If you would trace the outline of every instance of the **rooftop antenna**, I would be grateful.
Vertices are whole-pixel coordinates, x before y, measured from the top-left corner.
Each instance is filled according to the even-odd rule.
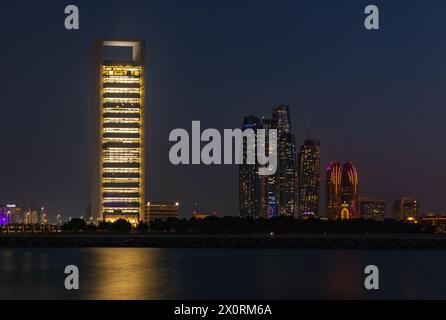
[[[307,124],[306,128],[307,130],[307,140],[311,139],[310,138],[310,124]]]

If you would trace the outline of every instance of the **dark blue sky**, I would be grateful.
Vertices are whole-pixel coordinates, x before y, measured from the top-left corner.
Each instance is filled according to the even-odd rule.
[[[311,136],[321,140],[322,165],[331,160],[354,161],[359,171],[361,195],[388,199],[389,206],[397,196],[410,195],[422,201],[422,211],[443,212],[446,177],[445,125],[446,79],[446,27],[444,23],[445,1],[314,1],[204,1],[66,1],[43,0],[3,3],[0,15],[2,76],[0,80],[1,93],[0,178],[0,202],[44,203],[51,217],[60,212],[65,216],[81,216],[89,202],[90,186],[91,65],[90,47],[93,40],[102,37],[118,37],[145,38],[147,42],[149,199],[181,201],[184,215],[190,215],[194,201],[198,201],[203,211],[215,210],[220,214],[237,214],[238,202],[237,166],[189,167],[173,167],[168,161],[168,133],[175,128],[190,128],[192,120],[201,120],[202,126],[222,129],[240,127],[243,117],[250,113],[269,116],[274,104],[285,103],[291,106],[293,130],[299,146],[305,138],[306,124],[311,123]],[[367,31],[363,28],[364,8],[368,3],[380,7],[381,31]],[[80,9],[80,31],[64,30],[64,6],[75,3]]]

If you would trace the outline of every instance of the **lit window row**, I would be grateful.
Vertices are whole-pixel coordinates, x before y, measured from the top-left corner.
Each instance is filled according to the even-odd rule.
[[[107,103],[140,103],[141,99],[139,98],[133,98],[115,97],[106,97],[105,99],[104,97],[104,102]]]
[[[105,162],[110,163],[122,163],[129,164],[134,163],[138,163],[141,161],[138,159],[124,159],[126,158],[120,159],[116,159],[110,158],[112,159],[105,159]]]
[[[139,192],[139,188],[137,187],[125,187],[127,188],[121,187],[106,187],[102,189],[103,192],[112,193],[132,193]]]
[[[111,66],[103,65],[103,70],[106,71],[135,71],[139,72],[141,69],[142,68],[138,66],[124,65],[118,65],[120,66],[115,65]]]
[[[114,197],[116,198],[104,198],[103,203],[123,202],[128,202],[130,203],[135,202],[139,202],[139,197],[127,198],[120,198]]]
[[[139,168],[103,168],[103,172],[106,173],[139,173]]]
[[[140,112],[140,110],[138,109],[131,109],[113,108],[104,108],[104,113],[124,114],[139,114]]]
[[[128,178],[114,177],[111,177],[107,178],[103,178],[103,183],[135,183],[139,182],[139,178]]]
[[[130,94],[134,93],[139,94],[140,92],[140,88],[124,88],[112,87],[108,87],[103,89],[104,91],[104,93],[117,93]]]
[[[106,157],[112,157],[110,158],[117,157],[138,157],[140,156],[139,152],[135,152],[129,151],[131,152],[117,151],[114,152],[104,151],[103,155]]]
[[[139,133],[140,131],[140,129],[138,128],[104,128],[103,131],[105,133]]]
[[[140,140],[140,138],[103,138],[103,142],[106,143],[111,143],[115,142],[120,143],[138,143]]]
[[[105,118],[104,121],[104,123],[117,124],[117,123],[121,124],[129,124],[140,123],[140,122],[139,118]]]
[[[107,77],[103,79],[103,82],[106,83],[116,83],[129,84],[140,83],[140,79],[138,78],[134,78],[123,76],[115,76],[111,77]]]
[[[113,214],[117,210],[121,211],[124,214],[128,213],[129,214],[135,214],[139,213],[139,209],[138,208],[134,209],[124,208],[106,208],[108,209],[104,209],[104,213]],[[106,221],[115,221],[118,219],[114,218],[107,218]]]
[[[105,150],[103,154],[104,156],[115,157],[121,156],[122,157],[126,156],[128,157],[132,157],[140,156],[140,155],[139,151],[133,151],[135,150],[128,148],[131,150],[128,150],[128,151],[124,149],[120,150],[112,150],[114,151]]]
[[[139,213],[139,212],[138,208],[130,209],[132,208],[124,207],[115,207],[111,208],[104,208],[104,212],[107,213],[113,213],[117,210],[122,211],[124,213]]]

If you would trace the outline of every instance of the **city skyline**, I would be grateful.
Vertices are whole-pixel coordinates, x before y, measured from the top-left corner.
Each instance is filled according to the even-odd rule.
[[[353,161],[357,167],[361,181],[360,195],[387,200],[387,212],[398,197],[410,196],[420,201],[422,212],[445,213],[442,187],[446,178],[443,168],[446,157],[442,145],[446,76],[444,32],[437,26],[444,3],[429,7],[418,4],[424,13],[421,18],[412,6],[402,7],[388,2],[382,5],[382,12],[393,19],[382,19],[382,30],[371,34],[362,30],[364,4],[351,1],[340,7],[330,3],[324,3],[325,10],[321,13],[317,4],[285,2],[272,8],[262,1],[252,6],[229,1],[225,4],[203,3],[175,4],[133,3],[129,5],[114,1],[108,3],[79,1],[82,12],[80,32],[67,32],[61,23],[59,6],[48,1],[44,7],[29,1],[28,6],[36,16],[49,22],[38,30],[32,26],[37,18],[23,19],[22,5],[12,4],[0,23],[16,32],[4,35],[8,46],[1,54],[4,61],[22,61],[19,65],[5,64],[7,76],[0,80],[5,89],[3,115],[5,119],[1,144],[5,154],[0,161],[1,172],[0,201],[14,203],[41,203],[52,220],[60,212],[66,217],[83,215],[90,201],[90,181],[91,69],[90,48],[93,40],[104,36],[146,38],[147,45],[149,119],[147,136],[148,143],[156,152],[148,155],[148,199],[180,201],[183,217],[191,212],[196,201],[204,211],[238,215],[237,166],[205,167],[172,167],[168,160],[168,133],[174,128],[188,127],[191,121],[199,118],[206,127],[235,128],[240,127],[240,118],[246,114],[268,115],[272,106],[282,103],[290,106],[296,145],[303,144],[307,123],[311,124],[313,135],[321,141],[321,166],[333,161]],[[325,181],[322,173],[320,204],[324,203]],[[128,15],[134,17],[130,23],[119,18]],[[264,21],[283,21],[283,23],[264,25]],[[250,24],[246,24],[246,17],[254,17]],[[420,23],[405,24],[412,18]],[[311,20],[316,13],[320,18]]]

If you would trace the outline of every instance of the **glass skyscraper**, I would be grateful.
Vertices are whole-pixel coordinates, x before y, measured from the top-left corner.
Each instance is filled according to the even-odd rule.
[[[258,174],[259,164],[246,164],[247,152],[246,141],[243,145],[243,163],[239,168],[239,208],[241,217],[258,217],[269,218],[281,215],[288,216],[295,216],[297,207],[297,168],[294,136],[291,132],[291,128],[289,107],[284,105],[279,105],[273,109],[273,119],[261,119],[251,115],[244,118],[243,130],[250,129],[256,130],[261,129],[266,129],[266,141],[269,141],[268,129],[277,129],[277,169],[275,174],[267,176],[261,176]],[[268,145],[265,149],[269,149]]]
[[[300,218],[315,217],[319,216],[319,204],[320,182],[320,144],[319,140],[311,139],[307,139],[301,147],[298,159],[298,193],[299,215]]]
[[[291,133],[291,124],[289,107],[285,105],[278,105],[273,110],[273,118],[276,123],[278,134],[278,169],[277,173],[279,204],[279,214],[283,216],[291,216],[295,217],[297,214],[297,201],[298,199],[297,184],[298,179],[297,174],[297,164],[295,139],[294,134]]]
[[[264,196],[265,198],[262,177],[258,175],[258,164],[248,164],[247,160],[250,150],[247,145],[246,140],[243,143],[243,163],[239,167],[239,208],[240,216],[253,218],[266,217],[267,215],[264,211]],[[255,131],[263,128],[263,121],[253,115],[249,115],[244,118],[242,130],[251,129]],[[257,144],[254,150],[251,151],[257,152]]]

